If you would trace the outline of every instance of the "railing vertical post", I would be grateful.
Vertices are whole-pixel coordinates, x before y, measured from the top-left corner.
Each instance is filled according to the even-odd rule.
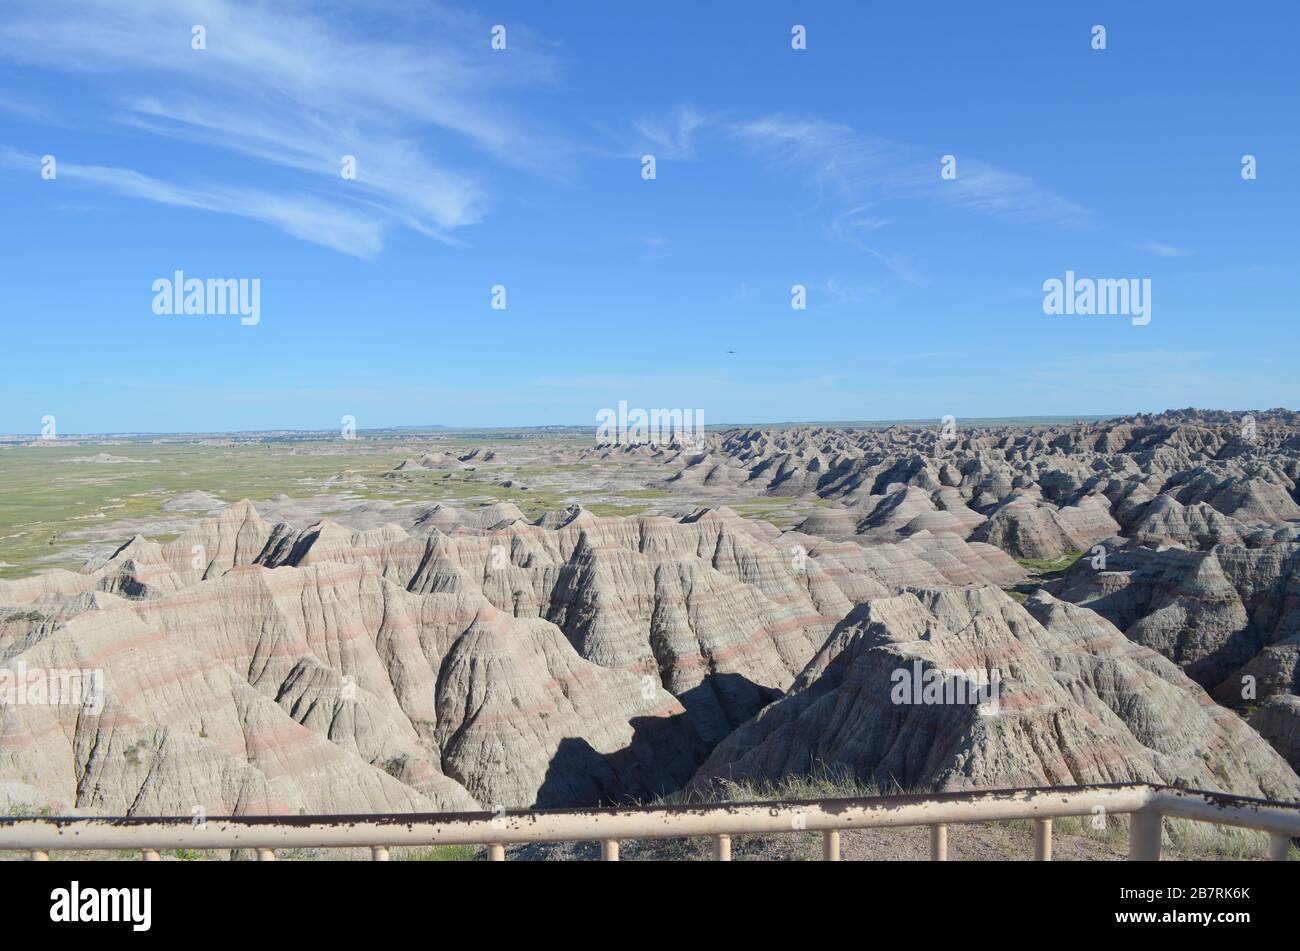
[[[1035,823],[1034,848],[1034,857],[1036,861],[1052,861],[1052,818],[1038,818]]]
[[[505,861],[505,855],[504,844],[500,843],[491,843],[487,846],[488,852],[488,859],[491,861]]]
[[[947,824],[937,823],[930,826],[930,857],[932,861],[947,861]]]
[[[1269,859],[1275,861],[1287,861],[1290,841],[1290,836],[1280,833],[1270,833],[1269,852]]]
[[[823,859],[826,861],[840,861],[840,834],[838,830],[828,829],[823,832]]]
[[[373,861],[389,861],[389,849],[385,846],[372,846],[371,848]]]
[[[619,861],[619,840],[615,839],[604,839],[601,843],[603,861]]]
[[[276,857],[273,849],[265,848],[257,848],[257,861],[274,861]]]
[[[48,852],[41,850],[30,850],[29,860],[33,861],[51,861]]]
[[[718,861],[731,861],[731,836],[727,834],[719,834],[714,836],[714,859]]]
[[[146,848],[141,850],[141,857],[142,861],[161,861],[161,857],[159,851],[154,849]]]
[[[1161,853],[1162,817],[1158,811],[1148,806],[1132,813],[1130,820],[1129,853],[1128,858],[1134,861],[1159,861]]]

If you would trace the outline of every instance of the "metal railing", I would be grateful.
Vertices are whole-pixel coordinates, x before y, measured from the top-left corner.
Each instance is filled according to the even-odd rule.
[[[618,860],[621,840],[712,837],[715,860],[730,861],[732,835],[821,832],[825,860],[839,860],[841,832],[861,829],[928,826],[931,860],[947,860],[947,828],[951,824],[1033,819],[1035,859],[1052,858],[1052,823],[1055,818],[1130,815],[1129,859],[1159,860],[1164,817],[1247,828],[1269,833],[1269,858],[1286,861],[1290,837],[1300,836],[1300,805],[1160,786],[1123,784],[980,791],[843,799],[503,812],[210,818],[197,824],[189,817],[166,818],[34,817],[0,818],[0,850],[25,850],[33,860],[46,860],[56,850],[139,850],[145,860],[159,860],[161,850],[253,849],[261,860],[274,860],[276,849],[369,847],[375,860],[387,860],[393,846],[485,845],[490,860],[504,860],[506,844],[599,840],[603,860]]]

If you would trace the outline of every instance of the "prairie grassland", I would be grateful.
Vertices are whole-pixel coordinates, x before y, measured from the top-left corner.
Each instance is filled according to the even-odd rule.
[[[349,449],[342,443],[313,445],[310,452],[304,444],[164,445],[132,443],[0,447],[0,578],[21,576],[42,567],[79,568],[84,558],[72,553],[60,555],[79,541],[71,534],[98,523],[173,515],[162,508],[167,501],[189,491],[206,491],[226,501],[269,498],[279,493],[300,496],[330,490],[321,484],[334,475],[354,476],[368,485],[401,460],[397,450]],[[101,452],[130,461],[114,463],[77,462]]]
[[[528,443],[500,434],[469,438],[333,439],[200,440],[88,439],[24,445],[0,445],[0,579],[19,577],[50,568],[80,569],[91,550],[123,542],[138,533],[159,542],[171,541],[204,512],[167,510],[166,503],[187,492],[206,492],[225,504],[247,498],[255,504],[282,495],[293,499],[324,498],[325,515],[358,501],[379,500],[402,504],[446,503],[467,507],[503,502],[515,503],[529,520],[578,502],[598,517],[685,513],[698,505],[730,505],[742,515],[789,527],[814,508],[817,501],[680,494],[648,484],[668,473],[621,462],[556,463],[536,457],[547,451],[581,449],[583,441],[569,436]],[[393,470],[403,461],[427,451],[460,453],[491,448],[499,458],[455,468]],[[91,461],[104,455],[113,461]]]

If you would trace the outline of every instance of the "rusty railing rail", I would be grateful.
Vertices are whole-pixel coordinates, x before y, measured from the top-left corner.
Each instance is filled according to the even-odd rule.
[[[33,860],[47,860],[57,850],[139,850],[144,860],[158,860],[163,849],[254,849],[261,860],[274,860],[276,849],[369,847],[375,860],[387,860],[392,846],[486,845],[490,860],[503,860],[507,844],[570,841],[599,841],[603,860],[619,860],[619,843],[625,839],[712,837],[715,860],[730,860],[732,835],[809,831],[823,833],[823,859],[839,860],[841,832],[859,829],[926,826],[930,831],[930,858],[947,859],[947,825],[1033,818],[1035,859],[1052,859],[1052,823],[1054,818],[1130,815],[1129,859],[1159,860],[1164,817],[1249,828],[1270,834],[1269,858],[1285,861],[1291,837],[1300,836],[1300,805],[1146,784],[1116,784],[814,800],[463,813],[295,816],[231,816],[195,823],[190,817],[0,817],[0,850],[26,850]]]

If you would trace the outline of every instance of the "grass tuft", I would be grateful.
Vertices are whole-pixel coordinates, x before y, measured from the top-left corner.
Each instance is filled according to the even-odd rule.
[[[1082,550],[1072,549],[1055,559],[1016,559],[1020,565],[1030,571],[1042,574],[1058,573],[1064,571],[1073,565],[1084,554]]]

